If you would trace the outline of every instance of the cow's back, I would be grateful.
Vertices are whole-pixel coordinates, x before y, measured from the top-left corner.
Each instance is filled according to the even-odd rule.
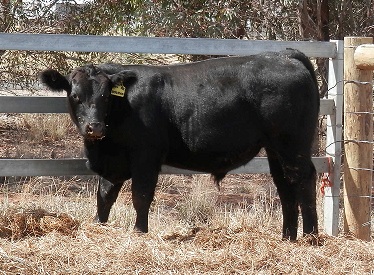
[[[266,54],[256,56],[218,59],[185,66],[176,66],[172,68],[166,78],[163,99],[163,106],[171,124],[180,131],[182,137],[191,150],[219,150],[210,146],[220,147],[220,151],[225,148],[242,150],[246,144],[256,142],[275,131],[279,134],[283,131],[297,131],[300,126],[309,120],[313,120],[318,113],[319,101],[317,88],[312,76],[302,63],[298,60],[281,56],[277,54]]]

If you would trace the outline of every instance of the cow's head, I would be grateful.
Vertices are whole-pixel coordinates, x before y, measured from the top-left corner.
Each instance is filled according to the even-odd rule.
[[[106,118],[108,113],[108,109],[113,96],[124,97],[123,83],[136,77],[135,73],[126,70],[118,72],[114,74],[107,74],[99,68],[92,65],[88,65],[74,70],[66,77],[55,70],[50,69],[43,71],[40,75],[40,81],[54,91],[66,90],[67,94],[70,114],[72,119],[77,126],[81,134],[85,139],[96,140],[104,138],[106,133]]]

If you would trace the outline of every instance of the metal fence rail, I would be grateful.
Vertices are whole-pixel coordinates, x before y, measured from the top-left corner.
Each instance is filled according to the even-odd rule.
[[[255,54],[266,51],[277,51],[289,48],[297,49],[303,52],[310,57],[335,58],[337,53],[336,48],[334,43],[313,41],[279,41],[224,39],[190,38],[150,37],[97,36],[93,35],[42,34],[18,34],[0,33],[0,50],[24,50],[47,51],[58,51],[99,52],[134,53],[179,54],[220,55],[246,55]]]
[[[86,159],[0,159],[0,176],[53,176],[76,175],[96,175],[86,167]],[[229,174],[270,173],[268,163],[266,157],[256,157],[247,164],[229,172]],[[165,165],[162,165],[161,174],[181,174],[185,175],[198,174],[203,174],[202,172],[192,171],[173,167]],[[328,171],[329,167],[329,162],[327,157],[316,157],[312,159],[318,173],[322,173]]]
[[[0,102],[0,113],[67,113],[68,111],[67,102],[65,97],[47,97],[37,96],[33,97],[27,96],[2,96]],[[335,105],[333,99],[321,99],[320,115],[330,115],[334,113]]]

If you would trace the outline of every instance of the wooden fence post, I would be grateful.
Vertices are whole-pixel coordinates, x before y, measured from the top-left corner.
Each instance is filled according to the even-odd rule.
[[[344,148],[345,152],[344,165],[344,231],[353,235],[363,240],[370,240],[370,204],[372,177],[372,166],[373,156],[372,152],[373,128],[373,119],[372,112],[373,106],[372,95],[372,87],[373,73],[369,70],[361,70],[357,68],[354,59],[355,48],[360,45],[373,42],[373,38],[355,37],[346,37],[344,40],[344,78],[345,82],[344,89]]]

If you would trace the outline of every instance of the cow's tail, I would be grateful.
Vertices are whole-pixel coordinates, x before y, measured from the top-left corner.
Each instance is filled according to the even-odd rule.
[[[291,58],[299,60],[305,66],[309,72],[316,87],[315,89],[318,94],[318,84],[317,79],[313,65],[309,59],[305,54],[300,51],[295,49],[287,48],[287,49],[281,52],[281,54]]]

